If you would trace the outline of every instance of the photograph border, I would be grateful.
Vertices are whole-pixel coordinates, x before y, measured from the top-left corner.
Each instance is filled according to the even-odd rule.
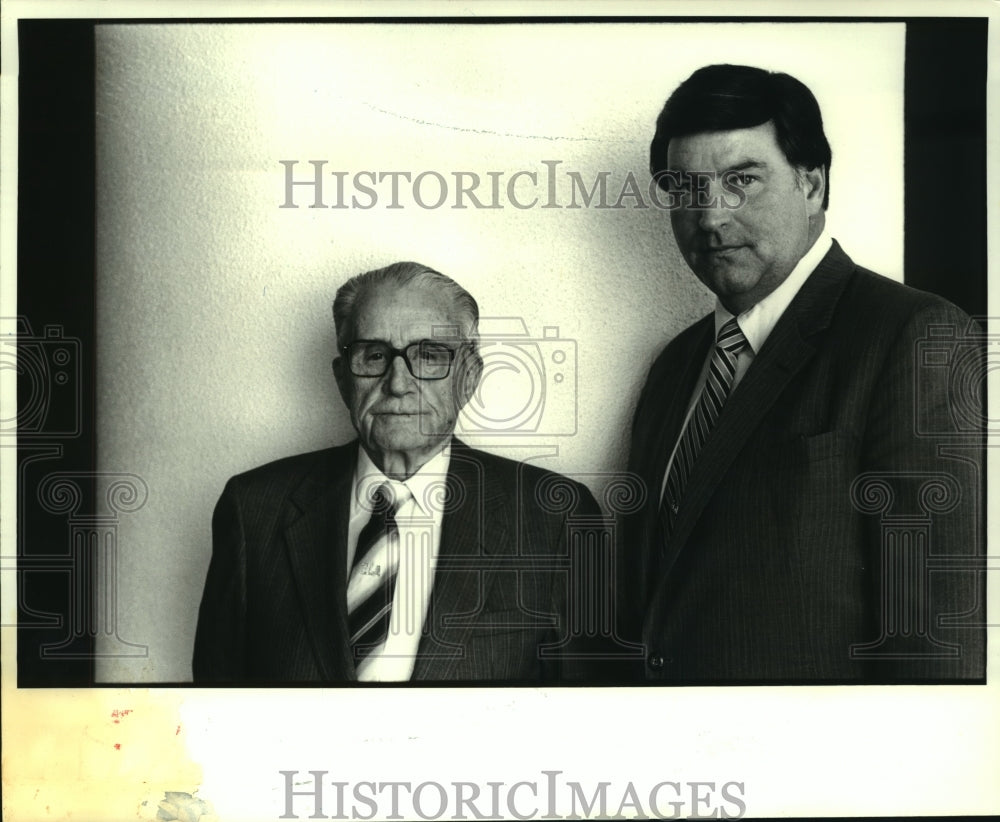
[[[523,22],[525,7],[484,3],[482,16],[453,3],[428,4],[430,17],[399,15],[403,5],[386,3],[384,16],[352,16],[356,4],[306,5],[304,16],[254,17],[247,12],[273,13],[275,5],[234,3],[204,19],[190,5],[156,4],[156,18],[150,4],[101,4],[98,18],[93,3],[11,3],[4,10],[3,254],[5,331],[43,352],[56,342],[77,351],[75,403],[47,406],[39,430],[10,436],[5,422],[13,419],[9,379],[4,390],[4,581],[3,680],[5,710],[3,743],[27,754],[22,764],[5,755],[5,809],[34,807],[30,792],[45,786],[56,811],[130,807],[139,801],[152,820],[160,801],[191,809],[206,776],[220,757],[231,757],[232,781],[211,782],[221,792],[204,798],[222,806],[257,767],[272,776],[271,803],[257,818],[279,818],[287,796],[276,760],[303,775],[334,760],[318,736],[321,688],[298,686],[294,695],[199,688],[188,683],[94,683],[94,638],[75,637],[55,664],[39,651],[63,640],[76,608],[93,596],[93,578],[66,582],[79,569],[50,546],[66,544],[66,521],[43,506],[28,478],[36,461],[56,460],[63,471],[92,477],[97,471],[96,386],[94,47],[82,33],[95,23],[256,22],[330,22],[318,9],[335,8],[344,22],[477,23]],[[718,701],[718,689],[673,688],[667,732],[689,756],[666,756],[680,781],[760,780],[745,796],[748,815],[987,813],[1000,811],[1000,790],[990,778],[1000,757],[998,723],[995,631],[991,631],[986,685],[874,688],[737,688],[714,717],[697,714]],[[749,4],[718,5],[719,16],[692,16],[690,4],[663,4],[664,14],[647,17],[649,4],[626,4],[631,14],[530,17],[533,22],[906,22],[905,184],[907,192],[928,191],[905,200],[905,282],[941,294],[978,319],[998,316],[988,274],[987,240],[995,239],[996,218],[985,198],[996,178],[995,112],[987,109],[987,91],[994,88],[990,60],[995,11],[988,2],[815,4],[823,16],[795,16],[765,11],[789,6],[754,2],[754,14],[731,15]],[[506,739],[502,725],[527,716],[551,734],[550,761],[569,773],[585,773],[575,750],[589,739],[573,728],[575,713],[608,702],[631,730],[590,729],[596,745],[623,745],[627,751],[647,733],[626,720],[660,710],[651,700],[662,688],[495,688],[424,687],[427,708],[470,720],[477,704],[493,714],[482,732]],[[828,750],[796,769],[794,746],[806,737],[817,698],[848,728],[871,726],[870,751],[854,752],[857,762],[844,766],[844,742],[827,726]],[[885,771],[830,803],[822,790],[832,779],[873,764],[886,755]],[[383,740],[359,736],[372,750],[428,730],[424,722],[405,715]],[[982,110],[960,125],[982,135],[972,148],[940,113],[943,105],[968,108]],[[111,739],[142,751],[133,765],[109,771]],[[443,779],[464,778],[465,772],[444,754],[455,738],[441,739],[441,764],[430,768]],[[255,737],[240,737],[232,712],[261,711]],[[421,770],[395,752],[372,778]],[[609,777],[617,787],[632,779],[633,753],[615,774],[590,773],[591,785]],[[84,741],[53,759],[59,738],[98,737],[102,751]],[[46,49],[24,48],[12,74],[11,33],[20,44],[37,37]],[[483,773],[523,777],[517,766],[489,760]],[[385,686],[356,693],[359,707],[386,696]],[[754,714],[768,712],[783,719],[769,726],[753,725]],[[995,573],[989,575],[989,612],[997,610]],[[962,31],[970,28],[983,47],[970,49]],[[140,778],[141,768],[163,761],[153,778]],[[952,770],[933,768],[960,751]],[[17,100],[16,131],[11,127],[11,99]],[[981,277],[955,277],[954,270],[982,272]],[[19,371],[17,393],[32,389]],[[252,745],[274,747],[268,755],[248,749]],[[28,574],[57,566],[67,573]],[[919,718],[911,732],[906,708]],[[226,730],[226,743],[209,741]]]

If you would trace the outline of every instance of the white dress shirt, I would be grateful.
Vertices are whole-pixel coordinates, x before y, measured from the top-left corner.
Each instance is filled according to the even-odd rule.
[[[443,517],[444,484],[450,463],[451,442],[404,482],[389,479],[377,468],[363,448],[359,446],[357,464],[353,481],[347,545],[347,569],[349,579],[360,534],[371,516],[371,508],[364,502],[371,499],[374,489],[387,482],[392,487],[397,499],[406,499],[394,515],[399,531],[399,568],[395,586],[388,636],[385,642],[359,665],[357,673],[359,681],[406,681],[411,677],[433,586]]]
[[[806,281],[832,247],[832,239],[825,228],[809,250],[801,258],[785,280],[773,291],[750,308],[736,317],[739,326],[748,342],[737,357],[734,381],[730,393],[734,391],[779,320]],[[715,348],[714,343],[709,350],[688,405],[685,419],[671,453],[661,485],[661,500],[677,448],[699,399],[708,375]],[[715,340],[724,324],[734,317],[717,299],[714,315]]]

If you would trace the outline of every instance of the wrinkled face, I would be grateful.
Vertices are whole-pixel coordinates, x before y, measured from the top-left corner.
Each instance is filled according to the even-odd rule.
[[[748,309],[780,285],[816,239],[823,224],[822,200],[825,183],[824,169],[804,170],[791,166],[777,144],[773,122],[754,127],[729,131],[708,132],[671,139],[668,149],[668,167],[673,175],[703,171],[717,175],[701,195],[702,208],[693,208],[690,194],[685,200],[685,206],[671,210],[672,229],[680,250],[695,275],[718,296],[723,305],[736,315]]]
[[[433,287],[411,284],[401,288],[394,285],[379,286],[362,295],[355,308],[352,326],[343,341],[381,340],[398,349],[405,349],[410,343],[438,338],[441,343],[456,351],[449,375],[437,380],[420,380],[411,374],[402,356],[392,357],[385,374],[378,377],[353,375],[343,355],[334,361],[334,370],[340,392],[362,444],[377,466],[386,473],[410,475],[439,450],[454,430],[458,413],[474,392],[478,379],[478,358],[454,335],[458,324],[450,298]]]

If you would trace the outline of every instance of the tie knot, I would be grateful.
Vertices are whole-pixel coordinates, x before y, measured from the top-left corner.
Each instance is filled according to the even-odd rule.
[[[408,488],[402,483],[383,482],[372,490],[367,503],[373,514],[387,515],[396,513],[403,504],[409,499],[410,493]]]
[[[748,341],[740,328],[735,317],[725,323],[719,331],[717,339],[717,345],[726,352],[730,354],[738,354],[744,347],[748,345]]]

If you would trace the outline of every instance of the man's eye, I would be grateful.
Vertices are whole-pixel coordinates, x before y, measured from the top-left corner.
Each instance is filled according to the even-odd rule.
[[[666,189],[670,194],[677,195],[688,193],[692,190],[692,181],[690,175],[678,172],[670,172],[663,176],[666,183]]]
[[[442,346],[435,346],[423,345],[419,351],[419,356],[422,361],[432,364],[437,364],[447,362],[451,351],[446,347]]]
[[[379,362],[385,359],[385,352],[376,349],[366,351],[364,356],[365,362]]]
[[[739,172],[730,172],[728,178],[732,184],[742,187],[746,187],[757,181],[759,179],[756,175]]]

